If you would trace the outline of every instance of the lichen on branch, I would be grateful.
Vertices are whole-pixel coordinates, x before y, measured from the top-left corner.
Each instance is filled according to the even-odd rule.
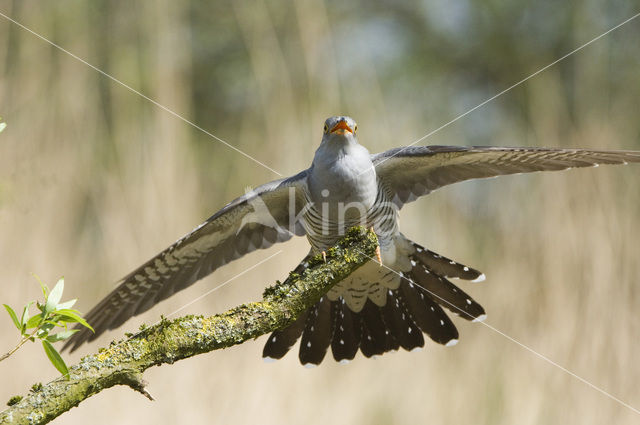
[[[45,385],[34,386],[28,394],[0,414],[0,424],[10,423],[23,424],[43,424],[48,422],[93,395],[107,388],[117,385],[126,385],[151,399],[142,377],[143,371],[153,366],[172,363],[199,354],[239,344],[284,327],[291,323],[303,312],[310,307],[334,285],[375,256],[375,252],[378,242],[374,232],[354,227],[332,248],[327,251],[326,261],[319,255],[311,259],[308,269],[301,275],[293,273],[282,283],[278,282],[264,291],[263,300],[238,306],[224,313],[209,317],[197,316],[187,316],[171,320],[164,319],[156,325],[144,329],[127,339],[114,343],[95,354],[84,357],[78,364],[70,367],[68,379],[61,377]]]

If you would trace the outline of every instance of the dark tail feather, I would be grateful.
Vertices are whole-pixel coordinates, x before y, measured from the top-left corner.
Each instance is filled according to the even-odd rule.
[[[459,335],[455,326],[441,306],[469,320],[479,321],[486,317],[483,308],[469,296],[445,278],[454,277],[467,280],[481,280],[485,276],[478,271],[426,250],[415,243],[416,251],[411,257],[413,267],[411,271],[404,273],[399,288],[387,291],[387,303],[381,308],[368,299],[359,313],[351,311],[342,298],[332,301],[324,297],[306,313],[290,326],[271,335],[262,353],[265,358],[281,358],[302,334],[299,356],[301,363],[316,365],[322,361],[330,344],[335,361],[353,360],[359,348],[365,357],[371,357],[402,348],[412,350],[424,345],[423,331],[436,343],[451,346],[458,342]],[[302,273],[306,267],[303,262],[295,271]]]
[[[299,356],[300,362],[304,365],[317,365],[321,363],[331,342],[333,334],[333,324],[331,318],[331,303],[326,296],[321,298],[309,312],[302,335]]]
[[[412,243],[416,249],[414,256],[417,262],[421,263],[430,271],[444,278],[459,278],[465,280],[469,280],[477,282],[483,281],[485,277],[484,274],[479,271],[449,259],[429,250],[428,250],[416,243]]]
[[[477,321],[482,321],[486,317],[484,309],[468,295],[448,280],[432,271],[424,264],[417,261],[420,258],[416,256],[412,258],[417,262],[407,276],[434,301],[451,311],[451,312],[468,320]]]
[[[363,327],[363,336],[361,344],[361,349],[365,357],[371,357],[375,355],[381,355],[386,352],[394,349],[389,337],[389,333],[381,316],[380,308],[374,304],[371,300],[366,300],[363,310],[359,313],[362,317]]]
[[[455,326],[447,315],[439,305],[434,302],[427,292],[408,280],[404,280],[399,289],[403,295],[413,319],[423,332],[427,334],[434,342],[445,345],[456,345],[459,335]]]
[[[263,358],[266,360],[277,359],[281,359],[291,348],[300,337],[305,326],[308,312],[305,312],[289,326],[283,329],[273,332],[270,336],[263,350]]]
[[[415,348],[424,346],[424,340],[421,331],[415,323],[406,307],[400,292],[389,290],[387,296],[387,302],[381,309],[386,326],[390,332],[389,335],[396,340],[401,347],[409,351]]]
[[[336,361],[341,362],[352,360],[355,356],[360,346],[362,334],[362,325],[360,315],[351,311],[343,299],[342,302],[331,302],[334,327],[334,333],[331,345],[333,356]]]
[[[399,350],[400,346],[398,339],[395,338],[389,326],[389,320],[385,320],[384,309],[378,306],[368,299],[365,304],[363,311],[368,329],[376,341],[376,346],[378,349],[382,348],[382,353],[390,351],[395,351]]]

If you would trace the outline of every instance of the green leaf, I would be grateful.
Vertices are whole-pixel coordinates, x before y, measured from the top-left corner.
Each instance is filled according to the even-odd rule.
[[[6,123],[1,123],[0,121],[0,132],[2,132],[6,127]]]
[[[61,278],[50,292],[46,300],[46,303],[44,309],[45,315],[53,311],[57,308],[63,293],[64,287],[64,278]]]
[[[47,319],[43,322],[53,325],[55,327],[57,327],[66,328],[66,324],[63,322],[62,322],[55,320]]]
[[[24,307],[21,322],[21,331],[23,334],[26,329],[26,325],[29,317],[29,310],[30,306],[34,303],[31,301]]]
[[[38,326],[42,323],[42,314],[39,313],[35,315],[31,317],[30,317],[26,323],[26,329],[29,329],[34,328]]]
[[[19,330],[21,330],[21,324],[17,317],[16,313],[15,313],[11,307],[6,304],[3,304],[3,305],[7,311],[11,318],[14,324],[17,328]]]
[[[49,291],[47,285],[41,280],[39,276],[34,273],[32,273],[32,274],[36,280],[37,280],[41,287],[43,294],[44,298],[47,299],[47,296]]]
[[[67,339],[75,333],[79,331],[78,329],[73,329],[75,330],[70,330],[59,332],[55,334],[47,336],[46,340],[52,343],[60,341]]]
[[[42,340],[42,344],[45,351],[49,359],[54,366],[57,370],[68,378],[68,369],[65,363],[60,355],[56,349],[52,346],[50,342],[46,340]]]
[[[21,324],[25,324],[29,316],[28,315],[28,311],[30,306],[33,302],[34,301],[30,302],[23,308],[23,312],[21,322]]]
[[[76,303],[77,299],[72,299],[72,300],[61,303],[58,304],[57,309],[69,309]]]
[[[89,329],[93,331],[93,328],[80,316],[80,312],[76,310],[70,309],[62,309],[60,310],[56,310],[54,314],[60,316],[61,320],[67,322],[76,322],[81,324]]]

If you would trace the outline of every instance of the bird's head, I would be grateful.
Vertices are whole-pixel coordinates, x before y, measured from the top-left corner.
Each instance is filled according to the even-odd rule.
[[[325,120],[324,127],[323,142],[326,141],[331,142],[335,142],[343,144],[348,143],[357,143],[356,133],[357,129],[357,124],[352,118],[345,116],[333,116]]]

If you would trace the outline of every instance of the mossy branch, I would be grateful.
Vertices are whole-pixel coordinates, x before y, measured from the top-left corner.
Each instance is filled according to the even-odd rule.
[[[144,330],[130,338],[111,345],[95,354],[84,357],[79,364],[70,367],[68,379],[61,377],[45,385],[35,385],[28,394],[11,406],[0,414],[0,424],[10,423],[23,424],[43,424],[48,422],[93,395],[107,388],[117,385],[126,385],[152,399],[145,389],[142,373],[151,366],[167,364],[199,354],[236,345],[286,326],[312,305],[335,284],[347,276],[374,256],[377,245],[375,233],[354,227],[335,247],[328,250],[325,262],[320,255],[313,259],[308,270],[302,275],[292,273],[285,281],[265,290],[262,301],[242,305],[221,314],[209,317],[187,316],[172,320],[165,320]]]

